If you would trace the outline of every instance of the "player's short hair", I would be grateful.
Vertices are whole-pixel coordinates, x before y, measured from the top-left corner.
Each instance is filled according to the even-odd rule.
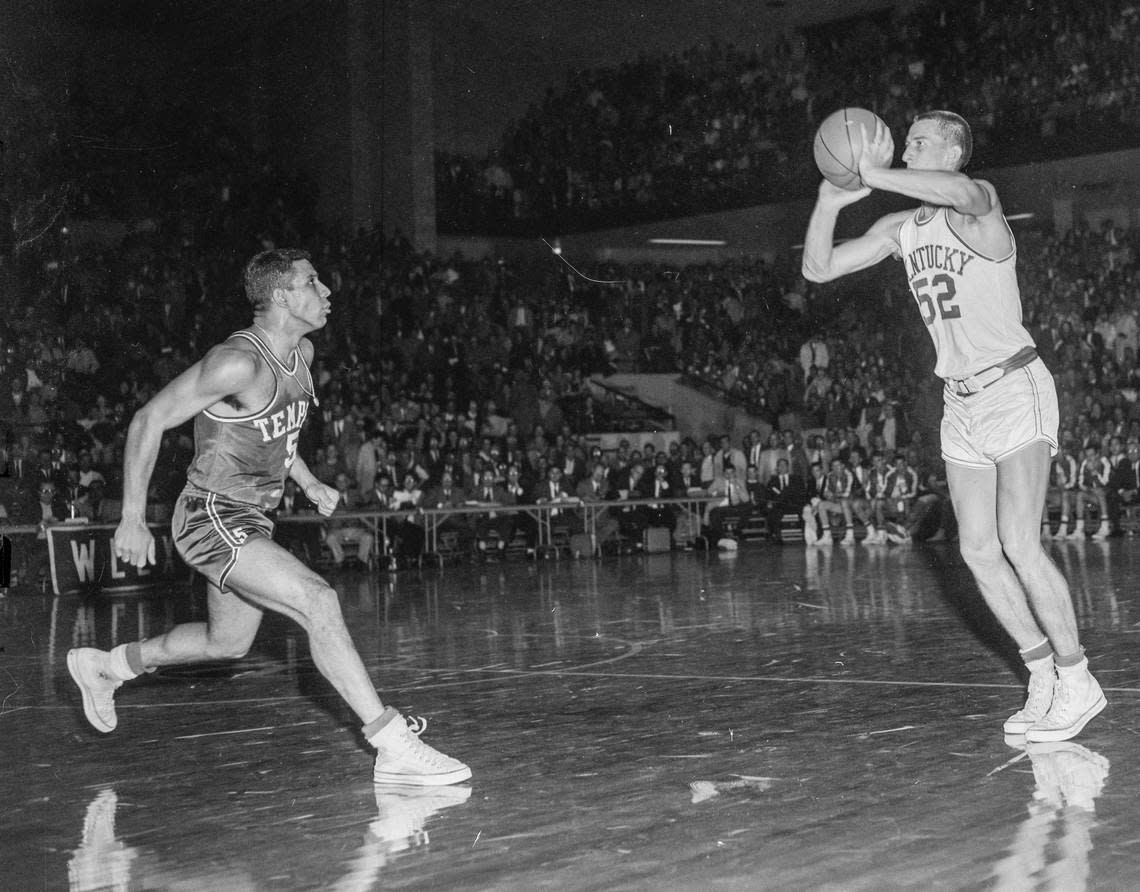
[[[914,122],[929,120],[936,121],[940,134],[947,140],[960,147],[961,155],[957,170],[964,170],[972,156],[973,148],[972,132],[969,123],[961,116],[953,112],[945,110],[931,110],[916,115]]]
[[[247,263],[243,272],[243,280],[246,297],[255,311],[267,308],[275,288],[286,288],[291,285],[294,272],[293,265],[297,260],[311,260],[311,255],[306,251],[299,249],[275,249],[257,253]]]

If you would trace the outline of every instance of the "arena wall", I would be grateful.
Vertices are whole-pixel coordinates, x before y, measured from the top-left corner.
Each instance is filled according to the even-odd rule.
[[[799,247],[813,202],[802,200],[624,228],[558,236],[565,257],[585,261],[648,262],[686,264],[721,261],[742,256],[767,257]],[[991,180],[999,190],[1007,215],[1028,215],[1029,224],[1067,231],[1078,219],[1096,227],[1109,217],[1122,226],[1140,224],[1140,149],[1042,163],[974,172],[977,176]],[[441,236],[437,242],[442,255],[458,250],[469,256],[535,256],[549,252],[539,235],[551,239],[557,234],[536,232],[533,239],[499,238],[484,236]],[[843,212],[836,235],[841,238],[859,234],[879,215],[914,203],[896,196],[877,194]],[[649,240],[662,238],[713,241],[723,244],[704,246],[660,245]]]

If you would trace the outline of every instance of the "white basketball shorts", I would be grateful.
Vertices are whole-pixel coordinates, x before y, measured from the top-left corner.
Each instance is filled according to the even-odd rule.
[[[1023,447],[1040,440],[1050,444],[1052,456],[1058,453],[1059,410],[1054,380],[1040,357],[1023,368],[1017,369],[975,394],[961,397],[944,387],[944,413],[940,428],[942,456],[945,461],[972,468],[988,469]]]

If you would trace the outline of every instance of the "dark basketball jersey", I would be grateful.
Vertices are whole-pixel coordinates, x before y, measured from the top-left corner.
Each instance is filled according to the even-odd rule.
[[[222,417],[205,410],[197,415],[194,422],[195,454],[187,473],[188,485],[225,499],[254,505],[264,510],[275,509],[282,495],[284,480],[295,457],[299,435],[308,413],[310,400],[315,401],[312,379],[299,347],[293,349],[288,368],[259,337],[248,331],[237,331],[229,339],[244,338],[255,346],[274,375],[276,391],[267,406],[252,414],[234,417]]]

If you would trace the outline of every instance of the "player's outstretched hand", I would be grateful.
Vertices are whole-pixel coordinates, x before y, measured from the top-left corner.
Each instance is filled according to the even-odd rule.
[[[889,168],[893,162],[894,152],[894,143],[889,129],[881,119],[876,124],[873,134],[868,132],[865,124],[860,123],[862,142],[862,149],[859,160],[859,169],[861,177],[866,180],[868,170]]]
[[[328,517],[334,512],[338,504],[340,495],[337,489],[317,481],[305,490],[305,495],[313,502],[321,516]]]
[[[115,532],[112,545],[115,556],[121,562],[140,569],[149,564],[155,564],[155,539],[143,520],[128,520],[124,518],[120,522]]]
[[[844,189],[833,184],[824,178],[819,185],[819,200],[836,207],[846,206],[864,198],[872,192],[872,188],[866,187],[853,190]]]

